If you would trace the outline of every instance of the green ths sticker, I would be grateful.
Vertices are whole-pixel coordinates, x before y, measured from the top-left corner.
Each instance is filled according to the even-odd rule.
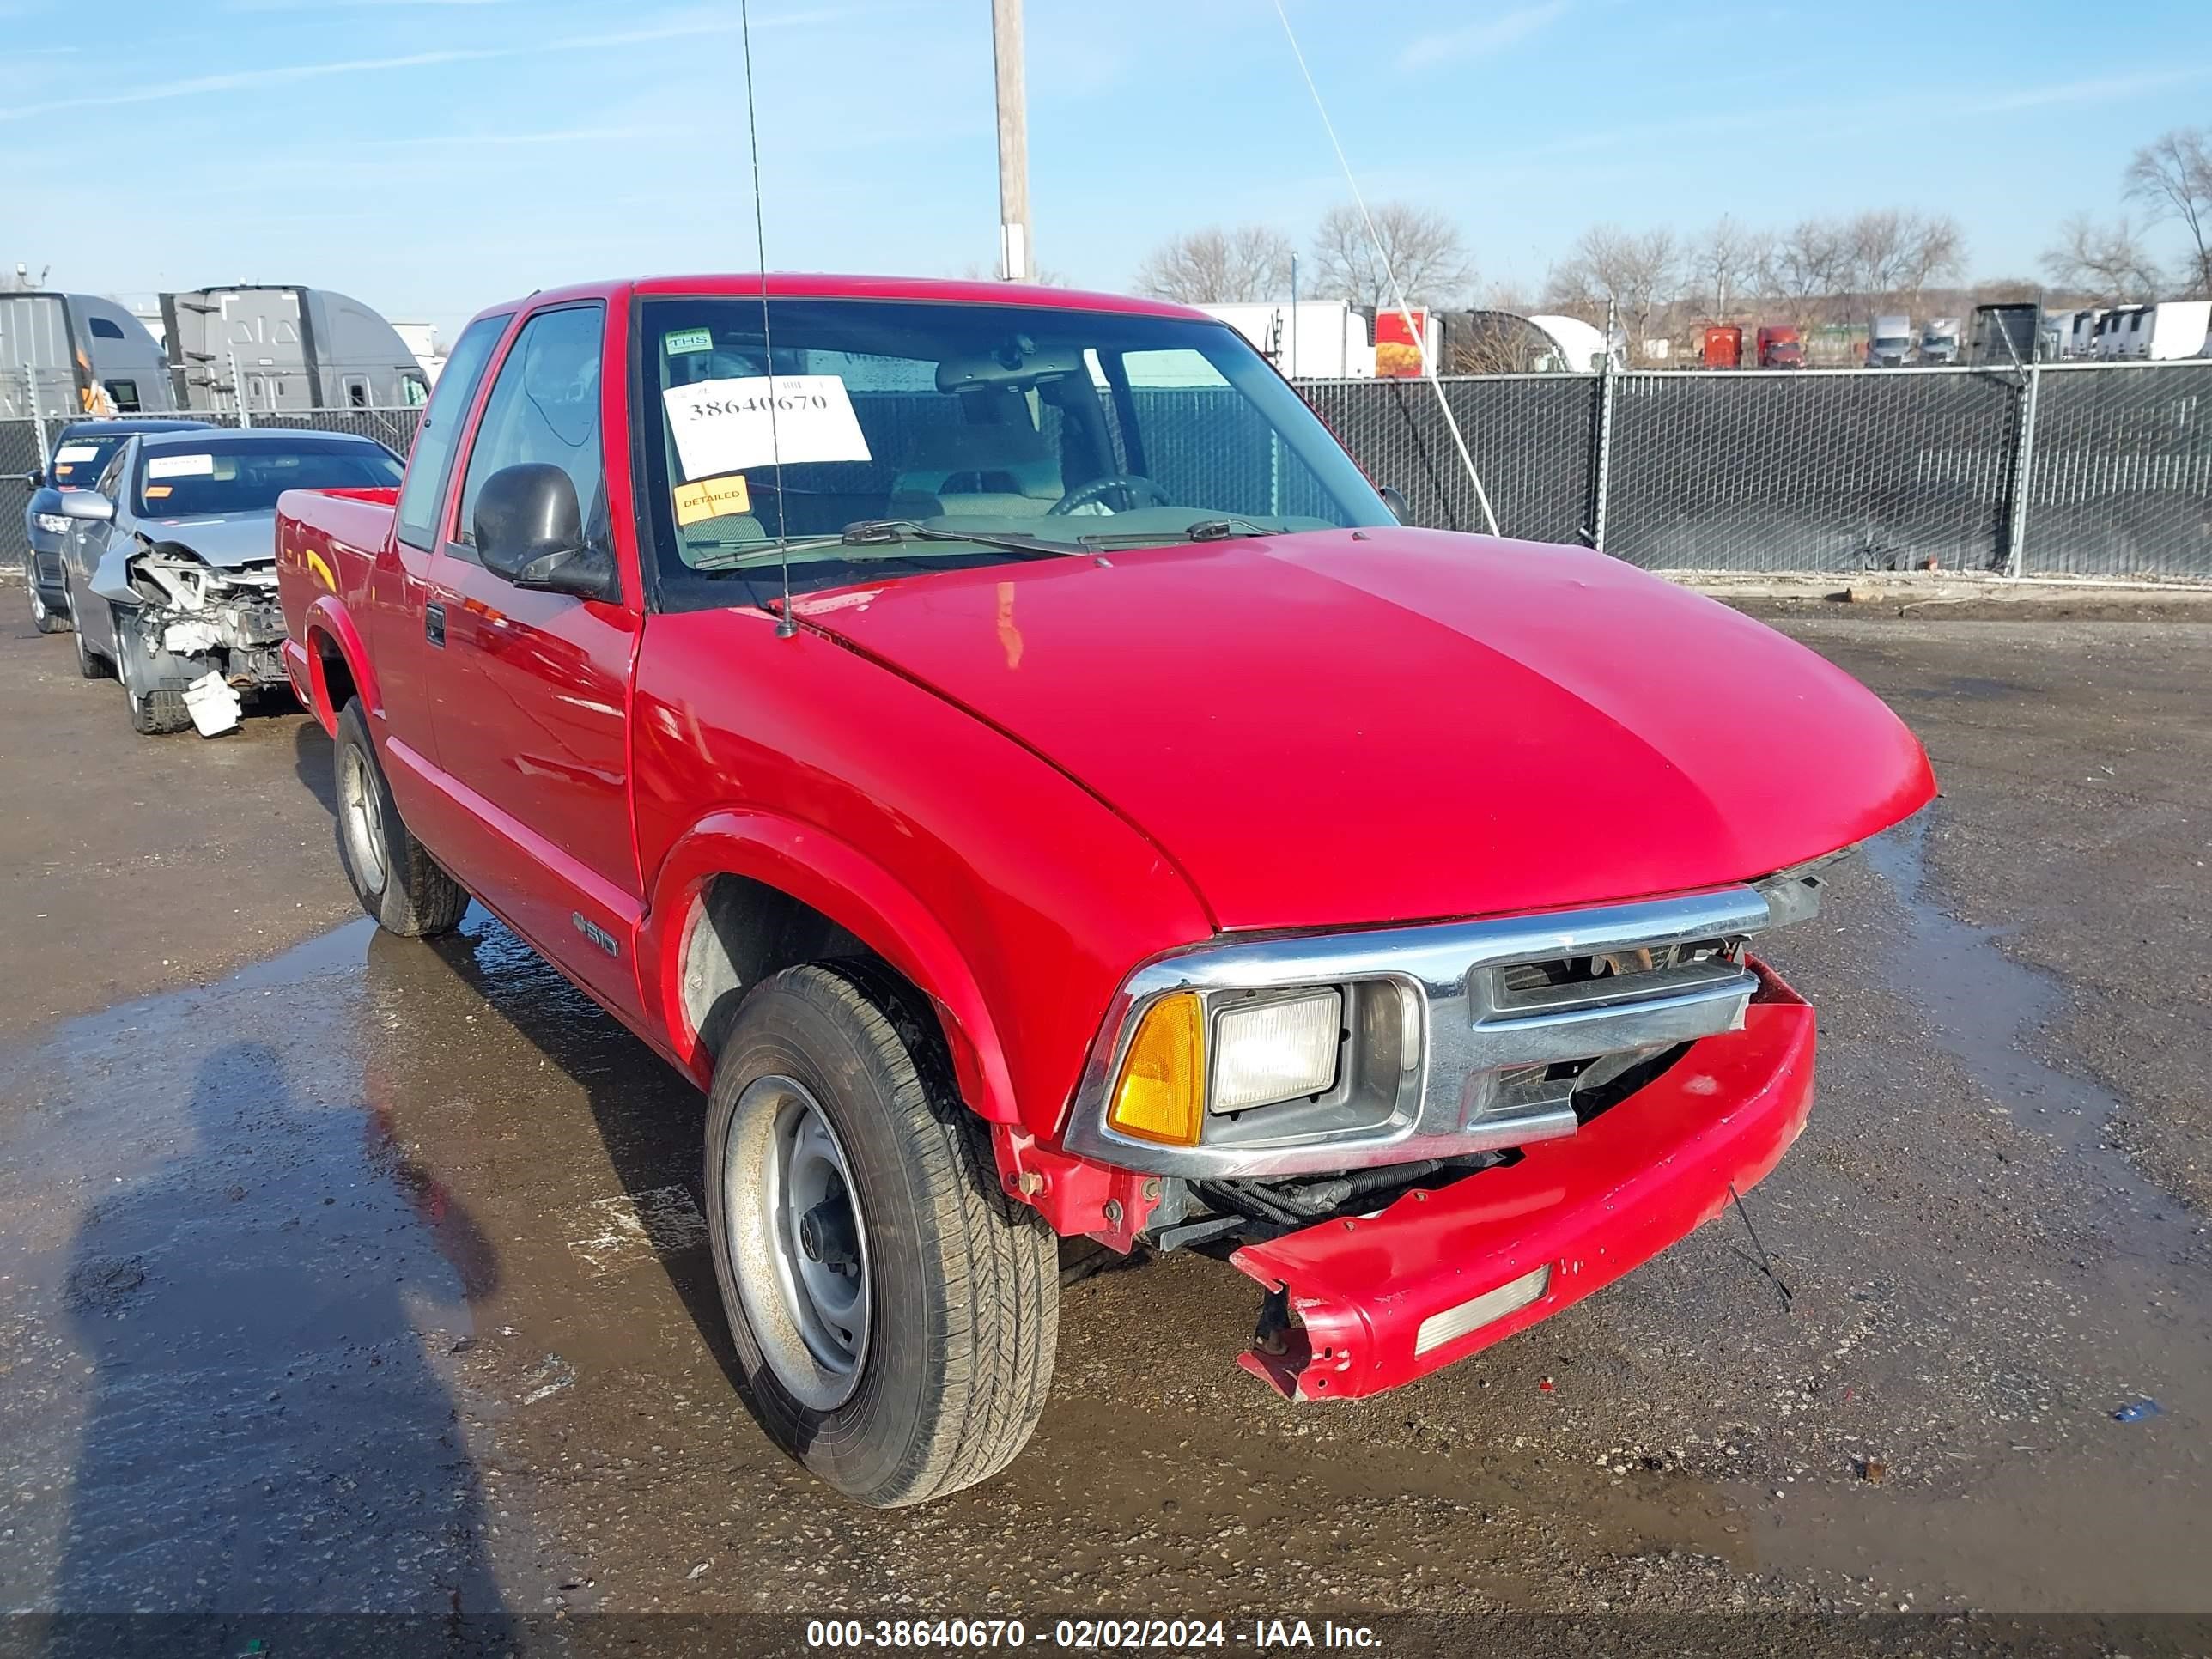
[[[708,329],[699,328],[670,332],[664,337],[664,349],[666,355],[672,356],[709,352],[714,349],[711,333]]]

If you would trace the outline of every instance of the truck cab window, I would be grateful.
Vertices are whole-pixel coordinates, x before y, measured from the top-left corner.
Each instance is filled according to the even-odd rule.
[[[485,481],[495,471],[524,463],[550,463],[567,471],[574,483],[587,538],[603,542],[606,519],[599,417],[604,309],[597,305],[567,307],[539,313],[527,322],[500,367],[474,440],[465,477],[454,539],[464,546],[472,545],[474,505]]]
[[[432,548],[438,534],[437,511],[442,499],[459,435],[492,353],[510,319],[506,314],[483,318],[471,325],[458,340],[423,416],[397,507],[397,533],[400,540],[422,550]]]

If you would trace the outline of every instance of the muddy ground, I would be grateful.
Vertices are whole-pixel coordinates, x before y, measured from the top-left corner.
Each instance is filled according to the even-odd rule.
[[[1255,1298],[1228,1267],[1178,1256],[1071,1288],[1053,1400],[1034,1445],[999,1482],[918,1510],[873,1514],[842,1504],[771,1450],[735,1400],[697,1212],[699,1103],[684,1085],[481,913],[436,946],[376,936],[360,918],[331,852],[325,744],[297,714],[217,741],[133,737],[115,686],[78,681],[68,640],[33,635],[10,604],[0,673],[0,1610],[586,1612],[1340,1613],[1380,1610],[2212,1612],[2212,1339],[2206,1052],[2212,1036],[2212,624],[1820,617],[1784,624],[1888,696],[1929,744],[1945,797],[1841,879],[1826,913],[1770,952],[1823,1013],[1821,1099],[1807,1134],[1751,1204],[1793,1298],[1787,1310],[1733,1218],[1525,1336],[1391,1397],[1333,1408],[1284,1405],[1232,1367]]]

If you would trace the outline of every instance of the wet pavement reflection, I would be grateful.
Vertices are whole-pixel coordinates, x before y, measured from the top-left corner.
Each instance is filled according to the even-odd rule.
[[[0,1139],[0,1210],[6,1220],[0,1313],[10,1334],[15,1539],[45,1534],[55,1564],[46,1583],[17,1577],[34,1553],[6,1551],[7,1605],[70,1609],[489,1611],[501,1606],[484,1552],[479,1488],[447,1380],[427,1358],[434,1335],[471,1329],[470,1300],[497,1285],[496,1255],[459,1203],[410,1158],[369,1097],[359,1028],[367,926],[349,928],[207,991],[147,1000],[78,1021],[5,1067],[6,1094],[45,1108],[12,1115]]]

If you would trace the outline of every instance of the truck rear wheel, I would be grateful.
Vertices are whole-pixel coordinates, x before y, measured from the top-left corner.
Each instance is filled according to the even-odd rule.
[[[367,914],[387,931],[409,938],[449,933],[459,921],[469,901],[467,893],[416,842],[404,824],[379,764],[358,697],[349,701],[340,716],[333,750],[337,816],[337,835],[342,862]]]
[[[707,1120],[706,1181],[716,1276],[757,1417],[783,1449],[846,1495],[877,1507],[919,1504],[988,1479],[1009,1463],[1028,1441],[1048,1393],[1058,1330],[1057,1240],[1038,1217],[1001,1191],[984,1125],[959,1101],[922,1025],[902,1009],[895,989],[860,963],[794,967],[763,981],[744,1001],[717,1063]]]

